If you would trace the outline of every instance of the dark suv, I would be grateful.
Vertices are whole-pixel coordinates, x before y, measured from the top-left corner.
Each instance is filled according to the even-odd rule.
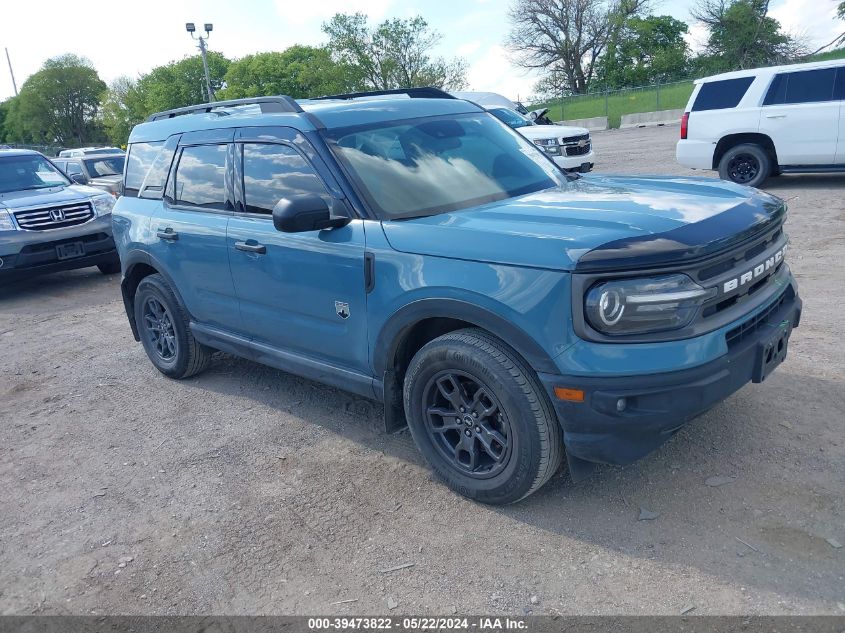
[[[792,329],[798,325],[802,304],[785,258],[784,202],[758,190],[708,179],[582,176],[565,174],[545,152],[475,104],[430,88],[395,93],[345,95],[301,101],[280,97],[214,103],[156,114],[131,132],[124,193],[115,206],[114,230],[123,268],[122,292],[131,328],[154,365],[167,376],[184,379],[206,368],[213,350],[223,350],[383,401],[389,431],[408,424],[416,444],[436,472],[456,491],[488,503],[514,502],[536,490],[554,474],[565,455],[572,474],[581,477],[593,462],[628,463],[652,451],[690,420],[749,382],[760,382],[783,361]]]

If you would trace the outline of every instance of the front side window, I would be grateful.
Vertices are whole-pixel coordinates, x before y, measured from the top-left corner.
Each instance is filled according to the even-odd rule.
[[[121,155],[116,157],[89,159],[84,161],[86,167],[89,174],[93,177],[100,177],[118,175],[123,174],[125,158]]]
[[[63,186],[71,184],[69,180],[51,163],[41,155],[33,154],[31,155],[24,155],[0,157],[0,193],[6,193],[16,191],[42,189],[57,186]]]
[[[361,194],[376,211],[392,219],[415,217],[448,212],[564,185],[566,178],[556,166],[529,142],[486,113],[442,117],[430,117],[332,130],[327,135],[331,147],[350,173]]]
[[[701,87],[692,108],[692,112],[733,108],[737,106],[747,91],[755,77],[743,77],[734,79],[705,82]]]
[[[175,200],[176,204],[205,208],[225,208],[226,198],[225,190],[226,158],[228,151],[228,145],[218,144],[186,147],[182,150],[176,171],[174,184]]]
[[[774,105],[825,102],[834,99],[833,93],[836,74],[836,68],[823,69],[786,73],[782,73],[776,76],[771,85],[764,100],[764,105]]]
[[[307,161],[294,149],[288,145],[247,143],[242,145],[245,210],[251,213],[270,214],[281,198],[307,194],[329,195],[320,178]]]

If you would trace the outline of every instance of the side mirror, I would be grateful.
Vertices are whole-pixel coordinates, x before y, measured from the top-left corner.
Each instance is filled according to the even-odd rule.
[[[275,228],[279,231],[293,233],[328,229],[346,226],[352,220],[347,216],[332,216],[329,202],[319,195],[307,194],[282,199],[275,205],[272,215]]]
[[[69,176],[70,180],[75,184],[84,185],[86,184],[87,180],[83,174],[76,173]]]

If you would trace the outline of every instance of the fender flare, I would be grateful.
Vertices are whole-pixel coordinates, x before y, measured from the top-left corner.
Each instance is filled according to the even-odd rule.
[[[170,287],[183,309],[191,316],[177,286],[161,262],[145,251],[134,250],[127,253],[122,262],[123,273],[121,283],[121,292],[127,316],[129,320],[133,335],[136,341],[140,341],[134,314],[134,295],[130,297],[127,285],[127,278],[131,277],[133,269],[138,265],[144,265],[155,269],[157,274],[161,275]]]
[[[501,316],[488,309],[464,300],[444,298],[426,298],[411,302],[394,313],[385,323],[378,335],[373,349],[373,365],[376,376],[382,376],[385,372],[394,370],[392,363],[400,344],[408,330],[421,321],[431,318],[450,318],[468,322],[493,334],[515,349],[536,372],[558,374],[559,370],[550,355],[526,332]]]

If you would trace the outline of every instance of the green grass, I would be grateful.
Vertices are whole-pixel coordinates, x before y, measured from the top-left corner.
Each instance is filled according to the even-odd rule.
[[[619,128],[622,115],[661,110],[684,108],[693,90],[693,82],[683,82],[660,87],[659,102],[656,87],[610,93],[605,100],[604,94],[566,97],[561,108],[561,100],[552,100],[543,104],[532,105],[529,109],[544,107],[550,108],[549,116],[552,120],[575,119],[608,116],[610,128]]]
[[[845,48],[839,49],[811,56],[806,59],[801,61],[816,62],[834,60],[841,59],[845,58]]]

